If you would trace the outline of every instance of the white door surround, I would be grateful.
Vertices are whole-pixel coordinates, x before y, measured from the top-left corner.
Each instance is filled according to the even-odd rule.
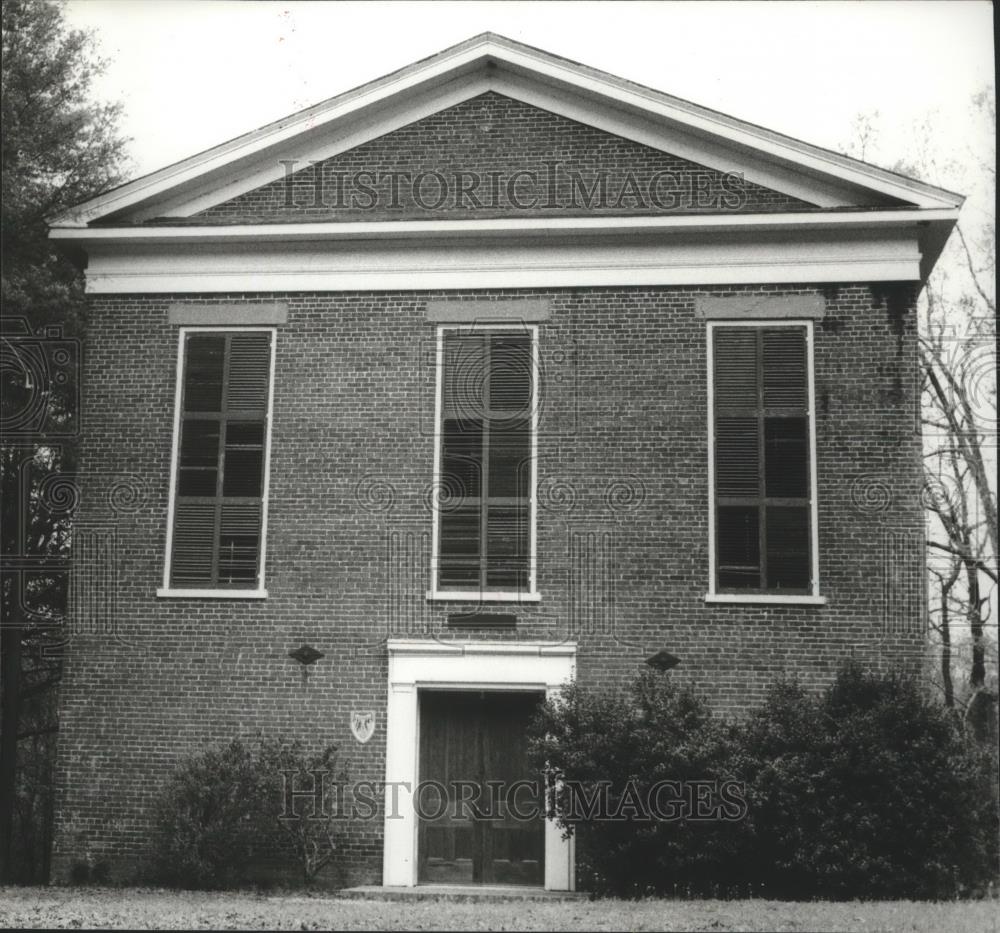
[[[419,742],[418,689],[423,688],[445,689],[536,690],[551,696],[575,678],[576,642],[487,642],[392,639],[388,641],[389,666],[388,685],[384,855],[383,885],[411,887],[417,883],[417,818],[414,797],[418,779]],[[545,821],[545,890],[573,891],[575,871],[573,838],[563,840],[560,828],[552,821]]]

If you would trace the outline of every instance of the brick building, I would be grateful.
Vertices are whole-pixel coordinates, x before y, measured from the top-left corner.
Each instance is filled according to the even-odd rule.
[[[90,311],[84,368],[82,486],[70,649],[62,688],[54,876],[67,879],[75,862],[106,862],[125,879],[146,855],[149,804],[164,774],[192,750],[257,730],[341,745],[356,779],[407,783],[468,773],[510,781],[524,776],[522,726],[538,697],[575,677],[591,683],[623,682],[664,649],[680,661],[670,675],[695,686],[720,710],[736,713],[758,702],[777,675],[793,673],[819,688],[849,656],[878,667],[916,670],[924,657],[921,484],[915,301],[956,219],[961,197],[487,33],[400,71],[104,194],[54,222],[52,237],[86,260]],[[552,825],[427,826],[403,792],[395,818],[351,822],[342,868],[346,882],[495,881],[573,888],[573,848]]]

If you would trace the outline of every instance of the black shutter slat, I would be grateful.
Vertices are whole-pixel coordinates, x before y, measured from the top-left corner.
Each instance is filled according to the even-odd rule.
[[[439,543],[439,579],[441,587],[472,588],[478,587],[480,581],[481,549],[481,535],[480,531],[481,507],[478,503],[450,508],[441,514],[441,539]]]
[[[524,335],[491,337],[490,346],[489,398],[491,411],[505,413],[512,417],[528,417],[532,391],[531,337]]]
[[[173,557],[171,565],[171,585],[178,587],[204,587],[212,585],[212,567],[215,538],[216,503],[212,501],[180,501],[175,504],[175,518],[173,536]]]
[[[479,334],[463,334],[451,333],[444,336],[444,366],[443,407],[446,416],[462,420],[482,420],[485,415],[485,396],[487,380],[487,359],[485,338]]]
[[[757,330],[750,328],[716,328],[714,335],[713,351],[714,365],[714,395],[717,408],[735,407],[740,408],[755,408],[758,401],[757,376]]]
[[[223,502],[221,509],[218,569],[220,586],[256,584],[261,533],[262,515],[262,502]]]
[[[263,333],[234,334],[231,338],[228,373],[225,395],[227,410],[266,410],[270,362],[270,334]]]
[[[525,590],[528,584],[529,514],[527,505],[513,506],[490,505],[487,514],[487,551],[486,584],[489,589],[512,590]]]
[[[763,377],[763,403],[766,408],[785,408],[806,409],[808,385],[806,339],[805,330],[801,328],[764,328],[762,341]]]
[[[719,416],[715,422],[716,440],[715,470],[716,474],[716,493],[721,496],[758,496],[760,483],[759,442],[759,426],[756,418]]]

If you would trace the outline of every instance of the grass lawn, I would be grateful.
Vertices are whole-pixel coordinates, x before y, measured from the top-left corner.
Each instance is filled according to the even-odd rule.
[[[111,888],[28,888],[0,887],[0,927],[9,928],[213,929],[346,930],[634,930],[727,931],[926,931],[930,933],[998,933],[1000,912],[996,901],[940,903],[892,902],[784,902],[760,900],[722,901],[639,901],[511,902],[375,901],[343,900],[332,896],[266,895]]]

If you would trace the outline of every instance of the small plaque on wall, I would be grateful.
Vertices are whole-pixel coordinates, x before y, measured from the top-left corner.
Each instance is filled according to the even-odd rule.
[[[352,711],[350,717],[350,726],[352,734],[359,743],[364,744],[368,742],[374,733],[376,725],[376,713],[371,710],[366,710],[362,711]]]
[[[515,628],[517,623],[516,616],[511,614],[474,612],[472,613],[452,613],[447,616],[447,624],[449,628]]]

